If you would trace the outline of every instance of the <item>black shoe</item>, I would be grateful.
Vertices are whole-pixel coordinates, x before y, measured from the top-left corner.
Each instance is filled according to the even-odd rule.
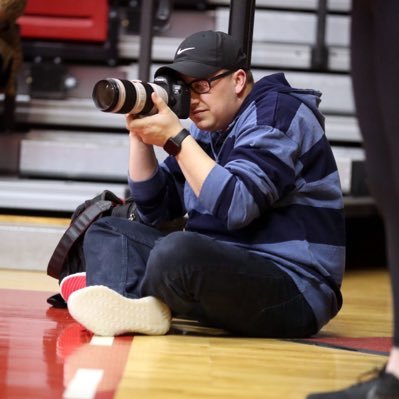
[[[312,394],[307,397],[307,399],[399,399],[399,379],[383,370],[379,371],[373,371],[374,377],[366,381],[360,382],[345,389],[340,391],[322,393]]]

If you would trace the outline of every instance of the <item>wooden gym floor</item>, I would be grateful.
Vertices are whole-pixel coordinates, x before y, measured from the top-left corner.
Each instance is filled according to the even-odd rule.
[[[240,338],[223,335],[223,331],[211,330],[187,322],[176,320],[170,333],[161,337],[143,336],[108,338],[94,337],[74,322],[65,309],[50,308],[45,299],[57,290],[57,282],[41,272],[0,270],[0,399],[113,398],[121,399],[142,398],[150,399],[211,398],[242,399],[269,398],[288,399],[305,398],[307,393],[335,389],[351,384],[363,373],[386,362],[391,332],[391,304],[388,275],[385,269],[347,270],[343,287],[344,305],[339,315],[318,334],[322,339],[349,339],[349,347],[326,344],[316,345],[306,339],[299,342],[287,340]],[[354,349],[356,342],[364,343],[366,348]],[[383,342],[383,348],[373,345]]]

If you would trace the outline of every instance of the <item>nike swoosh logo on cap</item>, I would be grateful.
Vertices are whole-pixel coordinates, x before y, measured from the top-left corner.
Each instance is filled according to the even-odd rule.
[[[186,48],[182,48],[184,49],[179,48],[177,51],[177,55],[179,55],[186,51],[195,49],[195,47],[190,47]]]

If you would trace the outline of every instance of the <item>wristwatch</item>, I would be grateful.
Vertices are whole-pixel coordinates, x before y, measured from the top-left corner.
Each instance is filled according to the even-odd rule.
[[[180,152],[181,148],[181,144],[184,139],[191,134],[189,132],[187,129],[182,129],[177,135],[168,139],[163,147],[164,150],[170,155],[175,156]]]

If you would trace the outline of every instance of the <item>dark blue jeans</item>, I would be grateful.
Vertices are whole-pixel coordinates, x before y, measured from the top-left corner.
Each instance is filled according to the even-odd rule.
[[[106,217],[97,221],[90,227],[85,236],[84,247],[88,285],[106,285],[124,296],[131,298],[139,298],[145,296],[154,296],[162,300],[170,307],[173,314],[183,317],[194,318],[211,326],[222,328],[239,335],[266,337],[305,337],[317,333],[317,324],[312,310],[290,277],[269,260],[240,248],[223,243],[198,233],[179,231],[164,236],[157,230],[139,223],[115,217]]]

